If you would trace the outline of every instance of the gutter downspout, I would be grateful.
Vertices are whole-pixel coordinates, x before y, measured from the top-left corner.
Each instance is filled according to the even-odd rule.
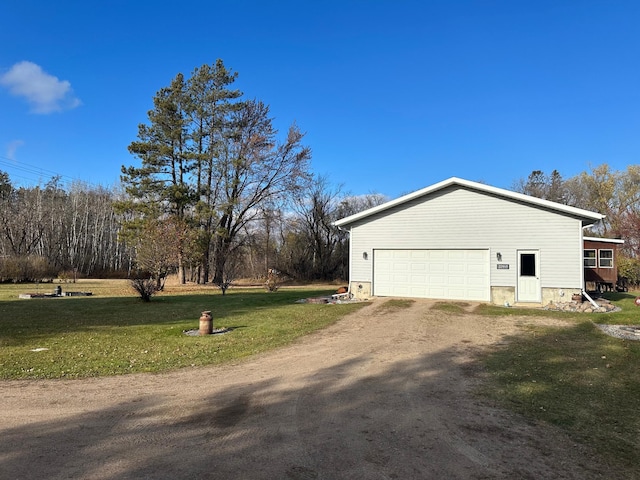
[[[584,265],[581,269],[581,280],[583,288],[581,288],[581,293],[591,304],[596,309],[600,307],[593,299],[589,296],[584,287],[586,287],[585,283],[584,274]],[[581,233],[580,237],[581,245],[580,252],[581,250],[581,257],[584,258],[584,229],[588,227],[584,225],[581,229]],[[603,214],[603,218],[605,217]]]
[[[588,294],[583,288],[581,292],[583,296],[587,298],[587,300],[591,303],[594,308],[600,308],[600,304],[599,306]]]
[[[586,288],[585,277],[584,269],[585,271],[584,262],[584,229],[588,227],[582,225],[579,229],[580,233],[579,238],[580,246],[579,244],[580,258],[580,278],[581,292],[584,293]]]
[[[350,230],[346,230],[339,226],[337,226],[338,230],[345,232],[348,232],[349,236],[349,274],[347,292],[347,298],[351,299],[352,298],[351,287],[352,281],[351,283],[352,267],[352,249],[351,232],[351,228],[348,229]]]

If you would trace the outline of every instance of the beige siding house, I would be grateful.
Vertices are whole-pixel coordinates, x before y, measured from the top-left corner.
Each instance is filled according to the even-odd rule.
[[[583,256],[583,228],[602,219],[604,215],[457,178],[451,178],[444,181],[336,222],[337,227],[350,232],[350,292],[357,297],[382,296],[411,297],[478,301],[499,304],[545,304],[551,301],[569,301],[573,293],[581,293],[584,283]]]

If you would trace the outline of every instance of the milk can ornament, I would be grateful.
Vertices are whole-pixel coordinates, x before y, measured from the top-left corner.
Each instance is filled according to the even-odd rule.
[[[199,335],[208,335],[212,334],[213,330],[213,325],[211,311],[203,311],[200,317],[199,322]]]

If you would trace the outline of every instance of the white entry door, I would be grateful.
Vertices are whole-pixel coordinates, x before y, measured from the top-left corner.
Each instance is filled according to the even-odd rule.
[[[522,302],[541,302],[541,287],[539,271],[539,252],[536,250],[522,250],[518,252],[518,282],[517,301]]]

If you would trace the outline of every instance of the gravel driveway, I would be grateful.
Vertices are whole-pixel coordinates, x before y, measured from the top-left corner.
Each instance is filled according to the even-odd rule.
[[[483,374],[474,359],[479,350],[501,343],[531,318],[487,318],[471,314],[448,314],[431,308],[432,301],[416,301],[409,309],[387,310],[381,298],[340,322],[293,345],[231,366],[186,369],[166,374],[124,376],[72,381],[26,381],[0,382],[0,477],[4,479],[345,479],[586,479],[615,478],[615,473],[602,467],[586,448],[578,446],[552,427],[531,424],[472,395]]]

